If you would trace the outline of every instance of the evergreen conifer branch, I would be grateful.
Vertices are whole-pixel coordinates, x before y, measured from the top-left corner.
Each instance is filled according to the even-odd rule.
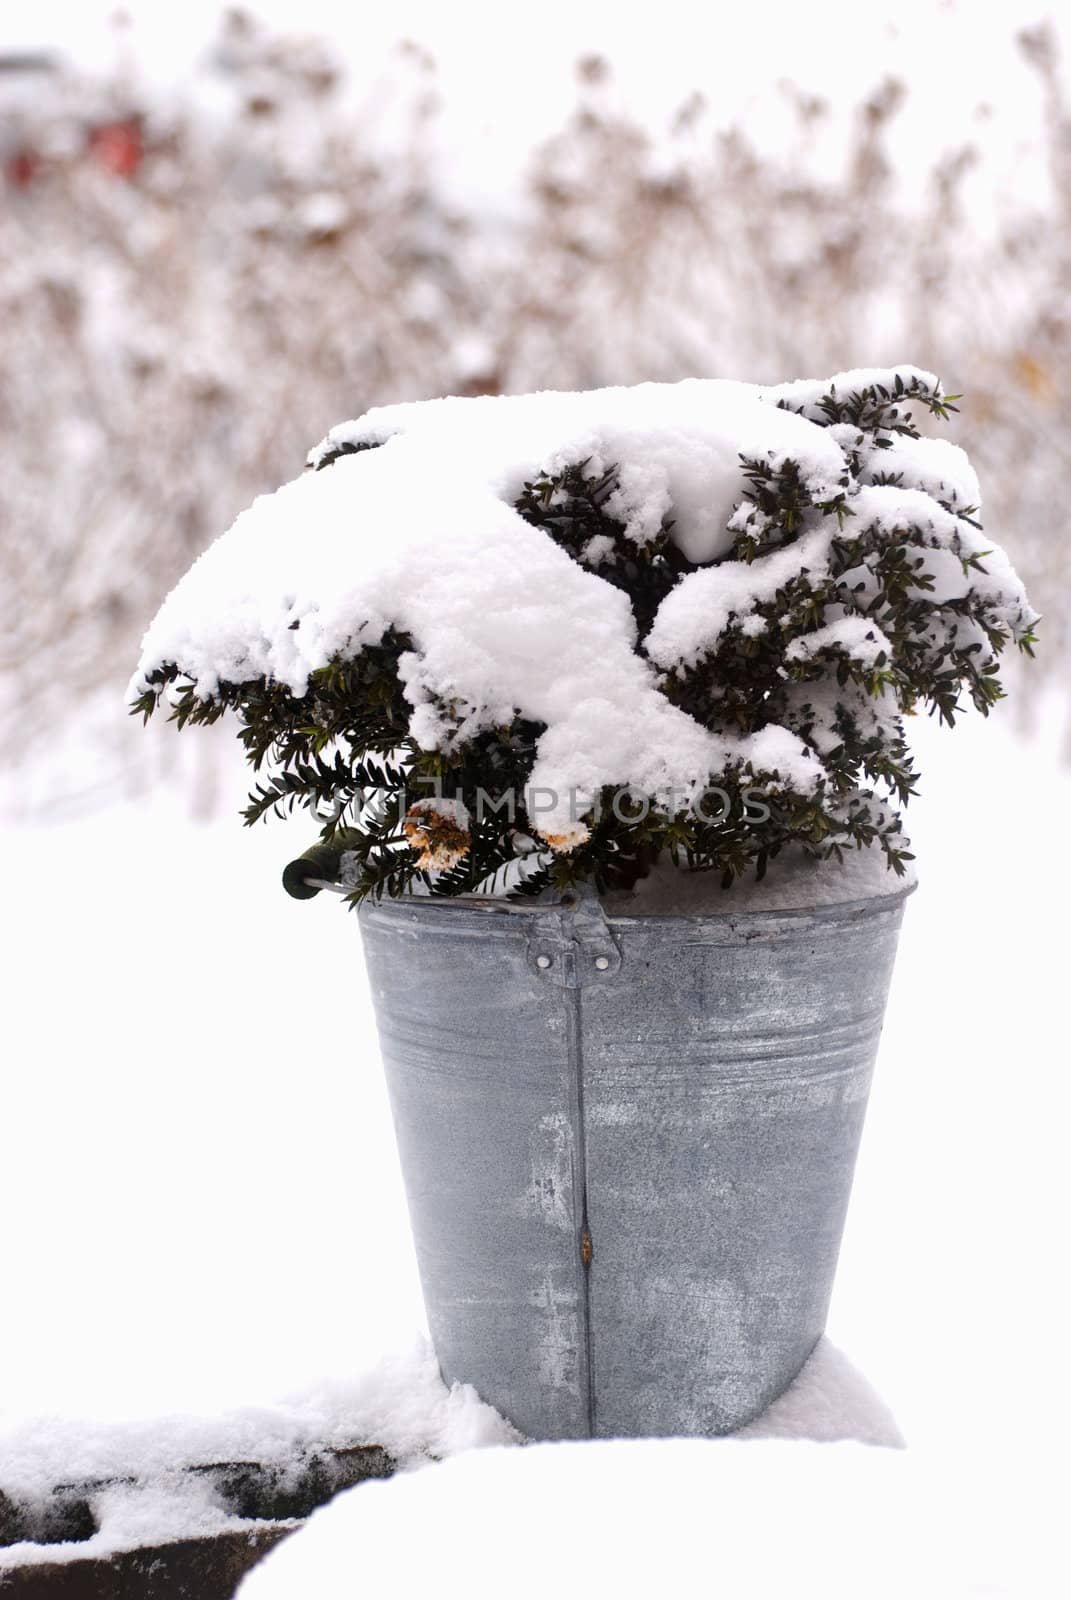
[[[500,892],[522,897],[592,879],[601,889],[630,885],[663,857],[731,884],[750,871],[760,875],[789,843],[819,858],[841,859],[851,849],[878,847],[895,875],[911,860],[899,813],[917,784],[902,720],[922,706],[952,725],[967,701],[985,715],[1002,695],[998,658],[1012,640],[1028,656],[1036,644],[1033,614],[1010,617],[999,601],[978,540],[977,506],[957,505],[954,491],[932,497],[957,530],[950,544],[962,567],[962,585],[938,584],[928,566],[950,549],[924,518],[906,512],[901,526],[869,512],[861,486],[900,491],[915,488],[902,468],[884,473],[874,453],[919,437],[912,408],[946,421],[959,398],[902,375],[842,395],[834,389],[795,409],[813,423],[856,431],[845,448],[846,470],[834,493],[814,498],[803,465],[790,458],[741,457],[739,499],[727,526],[733,542],[723,560],[748,567],[813,535],[828,534],[823,561],[802,564],[777,589],[730,618],[699,658],[655,674],[667,699],[727,741],[777,726],[795,734],[820,760],[824,774],[812,791],[798,792],[781,773],[742,761],[710,777],[729,800],[724,815],[627,811],[608,790],[587,817],[589,836],[566,853],[541,848],[526,793],[544,726],[516,714],[507,724],[423,750],[413,738],[399,662],[420,643],[392,629],[373,647],[354,644],[312,675],[304,696],[264,677],[222,684],[205,696],[173,665],[153,672],[130,710],[146,720],[163,706],[179,730],[235,713],[246,758],[259,779],[243,813],[247,824],[304,807],[318,820],[321,839],[345,838],[345,882],[351,904],[420,887],[435,896]],[[674,543],[670,518],[645,542],[631,537],[619,501],[619,470],[582,461],[525,482],[514,508],[576,562],[629,597],[641,655],[664,600],[697,568]],[[434,802],[443,803],[454,843],[437,866],[413,843],[415,815],[434,829]],[[339,440],[313,456],[316,471],[371,445]],[[464,708],[439,707],[445,720],[460,730]],[[481,792],[494,802],[488,809],[474,804]]]

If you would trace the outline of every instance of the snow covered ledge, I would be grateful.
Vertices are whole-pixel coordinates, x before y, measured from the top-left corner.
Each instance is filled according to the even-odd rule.
[[[521,1442],[511,1427],[467,1386],[444,1387],[430,1349],[423,1343],[407,1356],[387,1360],[360,1382],[323,1389],[274,1408],[248,1409],[215,1418],[173,1417],[120,1425],[33,1418],[0,1431],[0,1594],[47,1600],[56,1594],[146,1600],[187,1592],[203,1600],[226,1600],[245,1571],[297,1527],[315,1507],[353,1485],[487,1446],[514,1446]],[[903,1443],[892,1415],[859,1372],[824,1338],[794,1384],[761,1417],[739,1432],[738,1440],[802,1439],[896,1446]]]

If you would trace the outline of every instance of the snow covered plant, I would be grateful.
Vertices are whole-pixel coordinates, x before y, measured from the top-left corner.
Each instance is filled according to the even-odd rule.
[[[956,409],[933,375],[908,367],[765,387],[708,379],[588,392],[441,400],[380,408],[331,430],[300,478],[254,503],[180,581],[149,628],[132,689],[133,709],[147,717],[165,700],[180,728],[236,712],[247,757],[262,776],[244,814],[247,822],[305,805],[322,825],[320,856],[360,898],[385,894],[530,893],[591,878],[602,888],[627,886],[657,861],[719,874],[726,888],[792,843],[821,858],[873,846],[897,875],[910,857],[898,810],[916,782],[901,719],[923,705],[951,724],[966,698],[985,714],[1001,694],[997,659],[1010,640],[1030,653],[1036,615],[1006,557],[981,534],[978,483],[962,449],[916,430],[913,412],[944,420]]]

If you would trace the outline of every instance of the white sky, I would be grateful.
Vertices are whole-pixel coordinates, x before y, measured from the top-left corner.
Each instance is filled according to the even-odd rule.
[[[928,166],[934,148],[979,138],[991,156],[997,200],[1038,189],[1039,93],[1013,42],[1015,31],[1052,14],[1065,38],[1056,0],[1016,3],[1000,0],[910,0],[868,6],[836,0],[806,7],[794,0],[754,0],[746,6],[664,0],[651,9],[593,0],[546,0],[536,8],[414,0],[391,6],[348,0],[256,0],[248,8],[287,32],[324,33],[335,39],[362,96],[383,86],[393,48],[407,36],[425,46],[439,62],[442,141],[457,187],[488,198],[504,190],[535,140],[559,127],[576,99],[572,64],[583,52],[600,51],[614,61],[614,100],[657,127],[695,89],[704,91],[719,121],[744,121],[760,146],[775,146],[792,137],[792,124],[776,84],[784,78],[824,95],[845,112],[834,119],[815,158],[836,163],[844,146],[844,114],[888,72],[910,82],[910,101],[897,122],[894,151],[908,188]],[[161,84],[181,83],[202,55],[222,6],[215,0],[128,0],[133,55],[148,77]],[[52,46],[87,65],[105,66],[116,58],[110,5],[94,0],[43,0],[0,17],[0,46]]]

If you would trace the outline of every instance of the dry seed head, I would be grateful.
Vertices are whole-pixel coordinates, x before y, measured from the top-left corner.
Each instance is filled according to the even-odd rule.
[[[470,851],[471,835],[467,826],[467,812],[459,802],[422,800],[409,807],[403,823],[403,828],[410,847],[420,852],[416,865],[423,870],[445,871],[457,864]]]

